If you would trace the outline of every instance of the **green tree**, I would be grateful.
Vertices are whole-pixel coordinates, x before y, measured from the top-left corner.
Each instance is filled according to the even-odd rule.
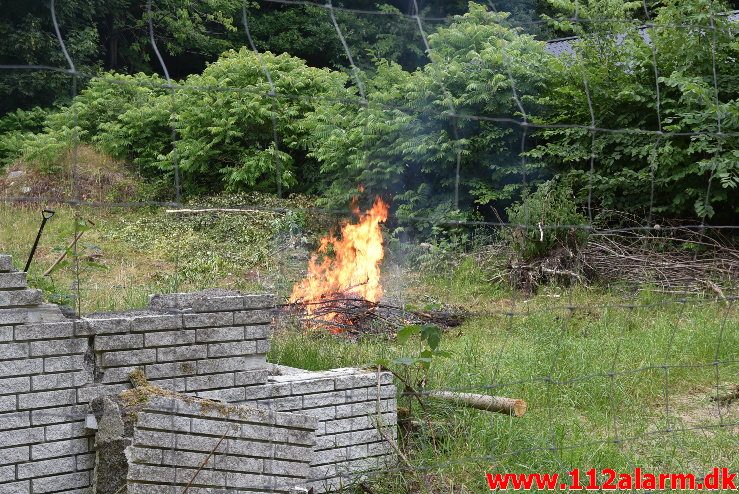
[[[518,154],[521,136],[518,127],[502,123],[454,117],[451,108],[458,114],[515,116],[520,113],[510,80],[514,80],[518,98],[523,105],[533,105],[532,96],[538,93],[545,82],[548,65],[544,45],[518,30],[504,26],[507,15],[491,13],[483,6],[470,2],[468,14],[455,17],[450,25],[429,36],[431,63],[413,72],[404,71],[399,65],[386,61],[378,63],[377,74],[364,78],[369,103],[365,106],[341,102],[323,105],[306,119],[316,139],[308,143],[311,154],[320,162],[327,204],[345,204],[361,184],[369,197],[380,194],[392,197],[401,217],[436,216],[449,218],[453,214],[458,152],[461,157],[460,207],[469,212],[474,205],[481,206],[509,200],[516,195],[523,172]],[[528,163],[529,173],[539,165]]]
[[[580,9],[580,15],[600,16],[606,11],[625,20],[587,31],[571,25],[581,37],[575,45],[576,56],[553,60],[552,78],[539,102],[545,109],[537,122],[547,124],[571,124],[591,126],[591,107],[596,128],[643,130],[653,133],[623,132],[595,132],[594,137],[588,129],[547,129],[537,133],[538,146],[528,155],[548,163],[555,172],[560,172],[572,179],[581,202],[585,201],[591,187],[595,206],[634,212],[645,217],[651,214],[729,220],[739,209],[736,190],[739,180],[736,139],[717,136],[720,118],[722,132],[737,132],[739,128],[737,96],[739,92],[739,77],[734,69],[737,47],[729,20],[722,15],[727,5],[713,0],[667,1],[657,11],[653,28],[647,30],[648,41],[626,20],[637,5],[605,0],[589,11]],[[659,129],[668,133],[685,133],[694,135],[657,135]],[[557,5],[575,7],[567,0],[558,1]],[[592,151],[594,173],[590,173]],[[716,71],[715,86],[713,76],[714,60]]]

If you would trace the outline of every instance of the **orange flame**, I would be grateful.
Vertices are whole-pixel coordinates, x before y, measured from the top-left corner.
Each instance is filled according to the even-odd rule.
[[[381,299],[383,292],[380,280],[380,264],[384,256],[381,227],[379,225],[387,220],[389,206],[378,196],[370,210],[362,213],[355,209],[359,221],[355,224],[346,223],[342,226],[340,237],[329,234],[321,239],[319,248],[309,261],[307,277],[293,287],[290,302],[299,302],[305,304],[305,310],[309,315],[315,312],[316,304],[328,299],[345,297],[358,298],[377,303]],[[333,321],[338,316],[334,313],[321,315],[322,320]],[[333,256],[329,255],[330,246],[333,251]]]

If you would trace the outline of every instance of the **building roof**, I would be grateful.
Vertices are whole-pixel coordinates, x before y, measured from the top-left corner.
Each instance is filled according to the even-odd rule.
[[[547,41],[546,50],[551,54],[558,57],[564,55],[575,56],[574,44],[578,41],[579,37],[573,36],[572,37],[560,38]],[[651,40],[648,31],[651,26],[645,25],[639,27],[639,33],[646,43],[650,43]],[[723,15],[727,15],[729,20],[735,22],[739,21],[739,10],[736,10]],[[626,34],[619,34],[617,37],[617,44],[620,44],[626,38]]]

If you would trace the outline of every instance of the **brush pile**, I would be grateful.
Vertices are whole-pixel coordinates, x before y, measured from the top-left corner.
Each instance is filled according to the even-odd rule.
[[[609,282],[619,282],[634,286],[650,285],[659,291],[678,294],[695,293],[708,293],[724,299],[736,290],[739,277],[739,252],[725,239],[718,237],[715,232],[709,235],[699,230],[684,228],[669,228],[665,233],[655,230],[636,232],[604,233],[592,235],[580,254],[584,273],[591,279]]]
[[[708,227],[704,230],[694,227],[667,227],[646,229],[621,229],[594,231],[581,246],[559,245],[546,255],[526,262],[520,261],[515,255],[511,256],[508,267],[508,278],[513,287],[532,294],[539,285],[554,282],[562,284],[578,283],[587,285],[592,283],[613,284],[631,288],[649,287],[660,292],[676,294],[707,294],[725,299],[736,295],[739,276],[739,252],[731,241]]]
[[[334,333],[340,333],[349,336],[358,336],[364,334],[394,334],[402,327],[412,324],[432,324],[444,328],[458,327],[466,319],[466,312],[459,308],[452,307],[430,310],[414,310],[385,303],[378,303],[355,297],[337,296],[313,303],[309,314],[303,302],[291,303],[283,306],[283,311],[287,314],[298,317],[302,326],[328,329]]]

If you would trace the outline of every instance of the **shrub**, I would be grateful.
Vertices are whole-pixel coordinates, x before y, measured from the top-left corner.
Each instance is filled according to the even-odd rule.
[[[526,261],[544,257],[559,248],[565,247],[574,250],[587,240],[587,232],[583,229],[573,228],[567,225],[587,225],[587,218],[579,212],[570,186],[551,180],[539,185],[533,193],[524,193],[523,199],[506,209],[512,227],[505,233],[514,251]]]

